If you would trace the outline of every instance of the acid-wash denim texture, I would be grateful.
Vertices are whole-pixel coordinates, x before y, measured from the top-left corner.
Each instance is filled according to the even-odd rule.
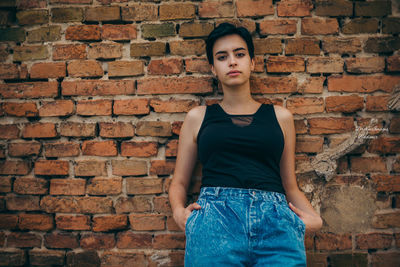
[[[186,238],[185,267],[209,267],[214,266],[218,267],[251,266],[257,267],[264,266],[277,266],[281,267],[306,266],[306,258],[304,245],[305,223],[289,208],[284,194],[259,190],[236,188],[214,187],[202,187],[197,203],[203,208],[192,212],[186,223]]]

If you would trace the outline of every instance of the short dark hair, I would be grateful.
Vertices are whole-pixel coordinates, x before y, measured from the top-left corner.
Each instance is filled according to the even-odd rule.
[[[206,49],[207,57],[209,64],[213,65],[214,62],[213,57],[213,47],[216,41],[220,38],[229,35],[236,34],[238,35],[246,42],[250,57],[252,60],[254,57],[254,46],[251,35],[247,29],[243,27],[237,27],[234,25],[230,23],[222,23],[216,27],[208,36],[207,40],[206,41]]]

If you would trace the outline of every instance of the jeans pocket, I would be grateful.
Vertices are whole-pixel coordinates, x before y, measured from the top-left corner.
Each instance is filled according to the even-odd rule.
[[[300,231],[301,232],[303,237],[304,237],[306,228],[306,226],[304,222],[298,215],[294,213],[294,215],[298,223],[298,227]]]

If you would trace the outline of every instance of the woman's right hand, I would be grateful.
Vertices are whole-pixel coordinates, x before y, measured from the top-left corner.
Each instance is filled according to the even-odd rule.
[[[185,228],[187,220],[190,215],[193,211],[193,210],[197,210],[201,209],[201,206],[197,203],[193,203],[184,208],[182,208],[178,210],[175,210],[173,217],[176,223],[180,229],[182,229],[183,232],[185,232]]]

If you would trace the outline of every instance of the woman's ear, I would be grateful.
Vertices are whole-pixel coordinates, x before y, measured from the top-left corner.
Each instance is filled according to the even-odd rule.
[[[253,57],[251,60],[251,71],[254,71],[255,67],[255,60]]]
[[[210,67],[212,72],[214,76],[217,76],[216,73],[215,69],[213,65],[214,64],[210,64]]]

